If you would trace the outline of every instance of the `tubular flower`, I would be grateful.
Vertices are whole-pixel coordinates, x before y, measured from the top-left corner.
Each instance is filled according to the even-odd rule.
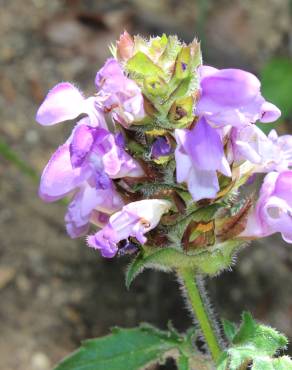
[[[112,257],[117,253],[118,249],[117,244],[121,241],[133,237],[143,245],[148,239],[143,235],[157,226],[163,213],[167,212],[171,206],[170,201],[155,199],[149,199],[130,203],[122,208],[122,210],[111,216],[107,225],[100,231],[93,235],[88,237],[88,245],[93,248],[99,249],[104,257]]]
[[[281,171],[289,169],[292,165],[292,135],[284,135],[279,137],[275,130],[271,131],[268,136],[255,125],[250,126],[247,126],[241,129],[235,129],[233,135],[234,149],[238,160],[249,160],[250,162],[255,164],[255,171],[258,172]]]
[[[47,203],[69,196],[70,200],[65,217],[66,231],[73,238],[90,233],[87,244],[98,251],[106,258],[134,253],[147,255],[156,248],[175,248],[174,256],[181,248],[184,256],[199,254],[210,255],[226,241],[229,252],[221,251],[225,261],[230,261],[235,247],[243,243],[243,239],[266,236],[279,231],[287,241],[291,241],[290,222],[292,205],[289,193],[292,188],[292,135],[279,136],[273,129],[268,136],[261,131],[261,124],[275,121],[280,115],[279,109],[262,96],[260,81],[251,73],[236,69],[218,69],[203,65],[199,43],[195,40],[188,45],[179,41],[177,37],[164,35],[146,40],[138,36],[131,37],[126,31],[112,49],[113,55],[95,75],[95,94],[87,99],[75,86],[67,82],[59,84],[50,91],[38,110],[36,118],[41,125],[52,125],[63,121],[74,120],[72,133],[53,155],[44,169],[40,182],[39,195]],[[252,198],[240,199],[241,189],[249,185],[257,173],[268,173],[255,206]],[[208,262],[199,265],[208,267]],[[98,228],[91,233],[91,227]]]
[[[144,116],[143,99],[140,89],[134,81],[127,78],[118,62],[114,58],[109,58],[103,67],[97,74],[95,80],[95,84],[98,92],[97,101],[97,105],[104,109],[106,112],[111,112],[114,119],[127,128],[132,122],[141,120]]]
[[[280,112],[278,108],[264,99],[260,92],[260,82],[253,74],[239,69],[225,69],[219,70],[215,68],[207,66],[203,66],[199,68],[200,84],[200,97],[196,109],[197,116],[205,116],[208,122],[215,127],[220,127],[228,125],[235,127],[241,127],[248,124],[256,122],[258,119],[262,122],[272,122],[279,118]]]
[[[257,237],[255,238],[264,237],[279,232],[281,233],[284,240],[289,243],[292,243],[292,171],[286,171],[279,173],[275,172],[271,172],[266,176],[260,191],[260,195],[255,207],[249,216],[246,228],[241,235],[243,237]]]
[[[72,134],[65,144],[59,148],[53,156],[44,170],[41,180],[39,193],[43,200],[50,202],[62,198],[72,191],[76,192],[69,206],[65,219],[68,234],[73,238],[75,238],[85,234],[88,230],[91,221],[99,226],[104,224],[107,219],[106,215],[115,212],[124,204],[121,197],[116,191],[112,179],[122,178],[126,176],[130,177],[134,177],[143,175],[143,171],[138,163],[127,154],[112,133],[104,129],[87,125],[88,120],[85,122],[80,122],[74,130]]]

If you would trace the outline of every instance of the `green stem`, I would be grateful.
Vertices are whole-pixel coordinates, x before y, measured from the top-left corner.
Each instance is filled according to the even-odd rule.
[[[219,342],[215,333],[214,326],[211,319],[208,315],[197,282],[191,269],[182,269],[178,271],[178,275],[180,278],[184,287],[192,309],[199,324],[208,346],[210,352],[215,363],[216,363],[221,353]]]

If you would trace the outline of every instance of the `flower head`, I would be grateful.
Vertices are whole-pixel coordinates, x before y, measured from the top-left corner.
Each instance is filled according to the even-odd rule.
[[[148,41],[138,36],[132,37],[126,31],[112,49],[113,55],[95,75],[96,93],[87,99],[73,84],[67,82],[59,84],[50,91],[37,112],[37,121],[43,125],[52,125],[63,121],[74,120],[75,125],[70,136],[53,155],[42,174],[39,195],[49,203],[67,196],[71,198],[65,218],[67,232],[73,238],[88,234],[91,225],[100,229],[88,237],[88,246],[99,250],[104,257],[119,256],[160,246],[180,248],[181,243],[186,254],[192,249],[205,248],[206,253],[213,253],[212,246],[230,239],[239,243],[246,237],[261,237],[280,231],[286,240],[291,241],[290,223],[291,209],[289,184],[292,184],[292,136],[278,136],[274,130],[267,136],[260,129],[260,124],[275,121],[280,115],[279,109],[263,98],[259,78],[248,72],[237,69],[218,69],[202,65],[200,46],[196,40],[187,45],[174,36],[151,37]],[[268,173],[254,208],[251,200],[240,202],[240,190],[259,172]],[[145,244],[148,231],[152,233],[148,240],[149,246]]]

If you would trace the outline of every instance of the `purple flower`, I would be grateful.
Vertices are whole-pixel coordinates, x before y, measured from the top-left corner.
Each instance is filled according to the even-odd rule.
[[[103,257],[107,257],[110,258],[115,256],[118,250],[117,244],[122,240],[126,240],[130,237],[136,238],[139,243],[144,244],[148,239],[143,235],[157,226],[163,213],[167,212],[172,205],[169,201],[158,199],[150,199],[131,203],[123,207],[122,210],[116,213],[111,216],[107,225],[95,234],[88,237],[88,245],[93,248],[100,250]]]
[[[65,196],[69,193],[77,190],[73,199],[69,206],[65,219],[68,233],[73,237],[79,236],[87,231],[89,224],[96,212],[101,212],[107,214],[111,214],[119,209],[123,206],[123,202],[115,189],[112,179],[121,178],[126,176],[135,177],[143,175],[143,172],[139,164],[130,156],[125,151],[119,144],[122,141],[106,130],[101,128],[88,126],[83,122],[78,124],[72,134],[65,144],[59,148],[50,160],[42,174],[39,193],[42,199],[49,202],[59,199]]]
[[[186,182],[190,193],[195,201],[206,198],[215,198],[217,193],[220,190],[218,181],[217,170],[226,176],[231,176],[231,172],[224,154],[223,145],[218,131],[210,126],[204,118],[201,118],[196,124],[194,128],[190,130],[186,129],[176,129],[175,134],[177,145],[175,153],[176,165],[177,166],[176,173],[178,183]]]
[[[124,126],[127,127],[135,121],[141,120],[144,116],[144,112],[143,97],[140,89],[134,81],[126,77],[119,63],[115,59],[110,58],[96,75],[95,82],[98,91],[97,102],[98,106],[107,112],[111,112],[114,119]]]
[[[240,127],[258,120],[262,122],[272,122],[279,118],[280,112],[278,108],[272,104],[265,101],[260,92],[260,82],[253,74],[239,69],[225,69],[219,70],[215,68],[207,66],[201,66],[199,70],[201,95],[196,107],[196,114],[199,116],[204,116],[211,125],[215,127],[222,127],[226,125],[230,125],[236,127]]]
[[[162,157],[163,156],[167,156],[171,154],[172,152],[172,148],[170,144],[166,138],[164,137],[158,137],[154,142],[151,149],[151,157],[156,158]]]
[[[240,236],[244,238],[258,238],[267,236],[277,232],[281,233],[284,240],[289,243],[292,243],[292,171],[285,171],[280,173],[274,172],[270,172],[265,178],[260,191],[260,195],[256,205],[249,216],[246,228]]]
[[[277,171],[280,172],[289,169],[292,165],[292,136],[288,135],[278,136],[275,130],[272,130],[267,137],[256,125],[249,125],[251,126],[246,126],[240,129],[234,128],[231,137],[233,147],[234,157],[236,161],[244,160],[248,160],[255,165],[255,172],[261,172]]]
[[[103,189],[93,186],[86,181],[77,192],[69,205],[65,218],[67,232],[73,239],[87,233],[89,228],[89,224],[92,223],[100,227],[104,226],[107,222],[109,218],[109,215],[121,208],[123,206],[123,202],[119,195],[116,192],[112,184],[107,188]]]
[[[140,89],[136,83],[125,76],[121,67],[115,59],[111,58],[105,64],[97,73],[95,81],[98,95],[87,98],[83,96],[82,92],[70,83],[66,82],[58,84],[50,90],[44,101],[39,108],[36,117],[37,122],[43,125],[52,125],[61,122],[75,119],[82,114],[86,114],[89,118],[89,126],[107,128],[103,113],[111,112],[114,119],[126,127],[128,127],[132,122],[141,120],[144,116],[143,97]]]

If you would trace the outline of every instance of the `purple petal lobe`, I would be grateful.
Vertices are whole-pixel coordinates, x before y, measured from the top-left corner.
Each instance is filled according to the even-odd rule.
[[[97,90],[103,89],[105,84],[107,88],[111,85],[113,92],[116,92],[115,88],[117,87],[116,83],[119,78],[124,78],[124,75],[120,65],[114,58],[109,58],[101,69],[97,72],[95,80],[95,83]]]
[[[88,231],[89,223],[93,221],[96,225],[104,225],[108,219],[104,212],[113,213],[122,207],[123,203],[119,196],[117,195],[112,187],[106,190],[100,190],[89,185],[89,183],[85,183],[81,189],[77,193],[69,205],[65,218],[67,231],[69,235],[73,238],[83,235]]]
[[[275,120],[279,117],[280,113],[279,109],[270,103],[266,102],[260,92],[260,82],[253,74],[237,69],[227,69],[217,70],[211,67],[203,66],[199,68],[201,95],[196,107],[196,114],[199,116],[204,116],[213,127],[222,127],[228,125],[236,127],[242,127],[258,120],[265,122],[271,122]]]
[[[231,176],[231,171],[224,154],[222,142],[217,130],[209,126],[205,119],[201,118],[192,130],[185,130],[179,129],[175,130],[175,135],[177,143],[177,148],[175,152],[176,166],[176,174],[178,183],[186,182],[190,193],[195,201],[206,198],[210,199],[215,198],[219,189],[219,185],[217,175],[218,170],[226,176]]]
[[[104,143],[104,146],[106,149],[102,159],[104,165],[104,169],[107,174],[110,178],[121,178],[126,176],[135,177],[143,176],[144,172],[138,162],[133,159],[125,150],[118,145],[114,136],[113,135],[109,135]]]
[[[45,201],[49,202],[57,200],[63,197],[80,185],[90,176],[90,172],[88,168],[78,168],[74,169],[71,164],[69,146],[66,144],[64,144],[54,153],[44,170],[42,174],[40,185],[39,192],[40,197]]]
[[[74,168],[81,166],[85,158],[90,151],[94,142],[94,128],[86,125],[81,125],[74,130],[74,134],[70,146],[71,163]]]
[[[151,151],[151,156],[154,158],[158,158],[162,156],[167,156],[171,154],[172,150],[170,143],[169,143],[165,137],[159,137],[159,138],[155,140],[152,146]]]
[[[261,116],[260,121],[264,123],[267,123],[276,121],[281,115],[281,111],[273,104],[268,102],[264,102],[261,107]]]
[[[51,125],[68,120],[74,119],[82,113],[84,113],[84,103],[85,99],[79,90],[71,84],[66,82],[67,83],[61,83],[55,86],[48,94],[44,101],[39,108],[36,117],[37,122],[43,125]]]
[[[201,83],[202,93],[202,99],[209,99],[218,104],[221,105],[231,106],[236,108],[247,103],[259,93],[260,89],[260,82],[253,74],[237,69],[225,69],[216,71],[213,75],[209,75],[202,79]]]
[[[208,124],[204,118],[201,118],[197,123],[193,130],[190,130],[188,134],[185,138],[185,148],[186,152],[190,154],[192,161],[202,170],[217,170],[220,166],[222,159],[224,155],[223,149],[223,145],[220,137],[217,131]]]

